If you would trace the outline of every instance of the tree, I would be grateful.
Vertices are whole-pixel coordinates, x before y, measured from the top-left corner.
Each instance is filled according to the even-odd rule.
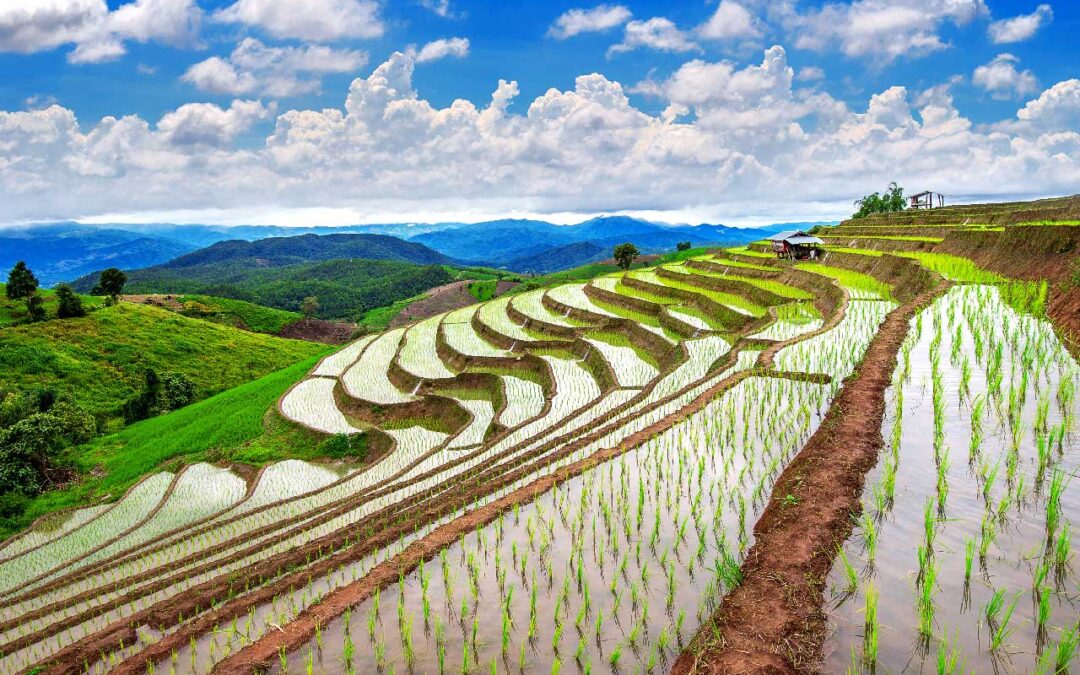
[[[161,385],[159,395],[159,404],[162,411],[169,411],[178,409],[187,405],[195,399],[195,385],[187,376],[181,373],[170,372],[164,374],[161,378]]]
[[[24,261],[18,261],[9,273],[6,289],[6,297],[13,300],[28,298],[37,291],[39,284],[38,280],[28,267]]]
[[[628,242],[619,245],[614,248],[613,256],[618,266],[624,270],[628,270],[634,261],[639,256],[639,252],[634,244]]]
[[[65,283],[56,288],[56,294],[58,305],[57,316],[62,319],[69,318],[81,317],[86,315],[86,311],[82,304],[81,298],[75,294],[71,287]]]
[[[686,251],[691,249],[692,245],[690,241],[686,241],[682,242],[677,242],[677,251],[681,252]]]
[[[126,274],[118,268],[109,268],[101,272],[97,285],[92,289],[91,294],[97,296],[108,296],[114,299],[118,297],[122,292],[127,280]]]
[[[39,322],[46,319],[46,312],[43,298],[35,292],[26,297],[26,306],[32,322]]]
[[[301,311],[305,319],[312,319],[319,312],[320,306],[317,296],[309,296],[304,298],[301,304]]]
[[[904,189],[892,181],[883,195],[875,192],[853,202],[858,209],[852,218],[863,218],[870,214],[903,211],[906,203],[903,195]]]

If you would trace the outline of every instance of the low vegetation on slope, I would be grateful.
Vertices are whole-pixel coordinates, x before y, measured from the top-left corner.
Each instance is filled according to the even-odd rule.
[[[198,294],[242,300],[287,311],[299,312],[306,297],[316,297],[320,305],[319,318],[355,320],[369,309],[386,306],[452,280],[452,276],[442,265],[423,265],[385,260],[347,259],[300,263],[270,268],[253,260],[239,259],[181,268],[158,267],[130,272],[125,292],[143,294]],[[96,279],[83,278],[76,283],[77,290],[86,290]]]
[[[6,285],[0,282],[0,328],[30,322],[30,317],[24,300],[13,300],[6,297],[5,292]],[[57,310],[57,301],[55,291],[43,289],[38,291],[44,302],[44,307],[46,314],[46,318],[55,318]],[[85,295],[79,295],[84,307],[88,311],[104,305],[104,298]]]
[[[182,373],[196,385],[196,397],[203,398],[327,350],[326,346],[257,334],[186,317],[158,308],[124,303],[94,311],[82,318],[11,327],[0,331],[0,365],[6,387],[49,389],[65,393],[91,413],[115,416],[124,402],[141,387],[146,369]]]
[[[139,422],[72,450],[69,457],[81,478],[69,487],[45,493],[25,505],[21,513],[8,513],[0,530],[0,539],[9,536],[42,515],[61,509],[117,498],[143,476],[158,468],[175,469],[184,463],[234,461],[255,465],[288,458],[345,457],[350,447],[338,448],[332,439],[306,431],[266,413],[286,390],[311,369],[318,357],[311,357],[230,389],[171,413]]]
[[[171,295],[156,294],[145,296],[127,296],[125,300],[142,304],[147,304],[175,311],[185,316],[202,319],[258,333],[278,334],[287,326],[300,320],[303,315],[298,312],[277,309],[245,301],[197,294]]]

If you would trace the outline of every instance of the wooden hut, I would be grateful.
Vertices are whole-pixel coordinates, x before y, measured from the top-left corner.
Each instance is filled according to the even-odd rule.
[[[824,242],[819,238],[802,231],[797,230],[781,232],[767,238],[772,243],[772,249],[778,258],[797,260],[814,260],[821,256],[821,247]]]

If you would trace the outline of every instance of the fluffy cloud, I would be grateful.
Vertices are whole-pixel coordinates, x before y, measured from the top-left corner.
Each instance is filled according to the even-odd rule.
[[[1041,4],[1030,14],[992,22],[988,28],[988,35],[995,44],[1003,44],[1023,41],[1031,38],[1045,24],[1049,23],[1053,17],[1053,12],[1050,4]]]
[[[993,98],[1001,100],[1032,94],[1038,90],[1038,83],[1034,74],[1029,70],[1019,71],[1015,65],[1020,61],[1015,55],[1004,53],[999,55],[989,62],[975,69],[972,78],[973,84],[986,90]]]
[[[195,44],[203,15],[194,0],[134,0],[110,12],[103,0],[20,0],[0,4],[0,50],[27,53],[50,50],[65,44],[75,44],[75,49],[67,55],[71,63],[93,63],[115,59],[125,53],[124,42],[128,40],[143,42],[155,41],[176,46]]]
[[[608,55],[629,51],[642,47],[663,51],[676,52],[701,51],[700,46],[691,40],[688,34],[681,30],[672,22],[668,19],[663,17],[655,17],[646,21],[634,20],[626,24],[623,41],[609,48]]]
[[[1061,130],[1080,131],[1078,120],[1080,120],[1080,79],[1071,79],[1056,84],[1043,92],[1038,98],[1029,102],[1017,112],[1017,118],[1040,130]]]
[[[246,38],[239,43],[228,58],[211,57],[190,67],[180,79],[204,91],[220,94],[241,95],[259,92],[274,98],[283,98],[318,91],[320,87],[319,75],[331,73],[346,73],[355,71],[367,63],[367,54],[363,51],[339,49],[318,45],[299,47],[268,47],[255,38]]]
[[[591,9],[572,9],[561,15],[549,29],[548,35],[560,39],[565,39],[584,32],[598,32],[607,30],[626,23],[632,15],[629,9],[622,5],[600,5]]]
[[[796,76],[796,80],[809,82],[823,80],[825,77],[825,71],[821,67],[815,66],[805,66],[800,69]]]
[[[437,15],[446,18],[452,17],[452,13],[449,0],[421,0],[421,5],[433,12]]]
[[[660,98],[663,114],[648,114],[631,103],[622,84],[595,73],[580,75],[569,90],[550,89],[513,114],[507,106],[520,93],[516,82],[499,81],[487,102],[457,101],[439,108],[423,98],[412,84],[417,54],[399,52],[352,82],[342,108],[283,111],[263,144],[250,142],[253,131],[275,112],[257,101],[236,100],[228,108],[202,103],[184,105],[153,123],[131,116],[78,124],[72,111],[56,106],[0,116],[0,221],[171,211],[250,214],[257,210],[349,209],[353,217],[387,220],[409,214],[591,213],[625,209],[676,220],[689,210],[699,219],[842,215],[854,196],[878,189],[894,178],[904,185],[941,189],[956,195],[1017,195],[1075,191],[1080,175],[1080,79],[1057,83],[1021,107],[1015,116],[996,125],[974,125],[955,108],[948,83],[914,94],[902,87],[886,88],[855,109],[817,89],[798,87],[784,48],[773,46],[753,65],[693,59],[664,79],[643,81],[634,90]]]
[[[416,62],[421,63],[435,61],[448,57],[462,58],[468,55],[470,47],[470,41],[466,38],[456,38],[434,40],[426,44],[420,49],[416,55]]]
[[[378,4],[373,0],[306,0],[300,3],[293,0],[237,0],[234,4],[214,13],[213,20],[225,23],[238,23],[261,28],[274,37],[318,41],[333,41],[349,38],[372,38],[381,36],[385,28],[378,14]]]
[[[791,33],[797,48],[823,51],[837,47],[848,57],[870,56],[882,65],[901,57],[918,57],[947,47],[938,32],[946,22],[961,26],[988,12],[983,0],[855,0],[849,3],[831,3],[801,14],[789,4],[782,4],[774,12]]]
[[[717,40],[723,40],[739,38],[753,38],[760,37],[762,32],[757,20],[745,7],[734,0],[721,0],[715,12],[708,21],[697,28],[697,33],[702,39]]]

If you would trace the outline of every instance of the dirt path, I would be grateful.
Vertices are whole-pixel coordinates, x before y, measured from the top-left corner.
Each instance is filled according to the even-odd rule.
[[[891,311],[869,346],[862,364],[846,382],[816,433],[783,472],[773,488],[771,499],[754,529],[755,541],[742,566],[743,582],[724,598],[716,613],[699,629],[698,634],[674,664],[673,675],[697,673],[768,673],[815,672],[820,661],[821,646],[825,635],[824,584],[839,546],[852,531],[852,514],[858,512],[866,473],[875,465],[883,442],[880,433],[884,412],[884,393],[890,382],[898,352],[908,332],[909,320],[949,286],[945,282]]]

